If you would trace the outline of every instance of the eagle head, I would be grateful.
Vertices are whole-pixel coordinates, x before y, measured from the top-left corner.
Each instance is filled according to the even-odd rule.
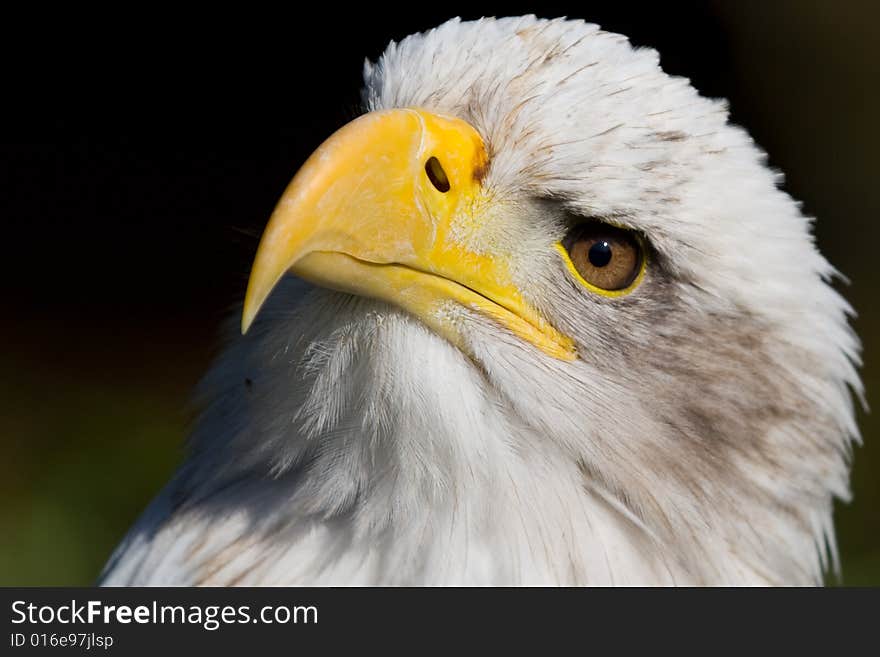
[[[834,555],[833,498],[847,498],[849,444],[858,438],[851,393],[861,391],[856,368],[860,344],[846,322],[850,307],[828,284],[835,271],[816,249],[809,224],[745,131],[728,124],[725,103],[700,97],[686,79],[667,76],[654,53],[585,22],[524,17],[449,23],[390,45],[377,63],[365,65],[364,114],[332,135],[300,169],[276,206],[259,246],[244,302],[242,330],[201,386],[205,407],[194,430],[189,458],[116,558],[109,579],[201,583],[687,583],[818,583]]]

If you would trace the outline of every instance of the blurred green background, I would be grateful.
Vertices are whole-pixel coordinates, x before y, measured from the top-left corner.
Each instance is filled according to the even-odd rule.
[[[0,369],[0,585],[71,585],[92,583],[116,542],[179,462],[189,416],[187,397],[215,353],[219,321],[241,295],[260,229],[288,178],[321,139],[353,114],[363,56],[375,57],[387,42],[461,12],[446,5],[413,17],[352,16],[328,43],[306,19],[286,27],[302,30],[297,38],[271,31],[272,16],[244,20],[238,14],[213,31],[172,21],[154,24],[162,47],[111,31],[54,44],[58,52],[34,54],[55,37],[43,31],[27,53],[33,68],[10,67],[11,84],[21,84],[21,113],[2,127],[2,209],[6,230],[5,318],[0,325],[3,352]],[[665,69],[689,77],[707,95],[729,97],[735,121],[745,125],[787,177],[786,187],[817,220],[819,248],[853,283],[841,289],[860,314],[855,325],[865,344],[864,379],[870,401],[880,387],[880,271],[877,266],[880,129],[880,11],[875,3],[778,1],[687,3],[659,9],[633,3],[584,3],[540,9],[539,14],[581,16],[660,50]],[[856,449],[852,483],[855,501],[836,510],[844,584],[880,584],[880,425],[875,415],[859,413],[865,446]],[[527,3],[498,3],[479,12],[500,15],[535,12]],[[321,40],[319,64],[293,67],[292,62],[315,62],[314,47]],[[244,37],[262,36],[261,46],[244,46]]]

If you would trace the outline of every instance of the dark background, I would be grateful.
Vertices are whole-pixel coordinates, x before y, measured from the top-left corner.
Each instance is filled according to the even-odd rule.
[[[733,119],[746,127],[787,177],[786,187],[816,218],[819,247],[853,283],[842,291],[861,314],[855,324],[866,346],[864,375],[870,400],[880,384],[877,244],[880,131],[880,4],[776,0],[772,2],[676,2],[483,3],[311,8],[298,16],[294,6],[213,8],[198,19],[152,5],[127,5],[126,14],[59,14],[45,5],[35,16],[5,16],[0,32],[3,59],[0,86],[0,221],[2,226],[0,412],[0,584],[82,584],[92,582],[115,543],[179,461],[188,418],[187,396],[217,349],[218,323],[242,297],[259,234],[285,185],[310,152],[335,129],[357,114],[362,59],[378,57],[388,41],[431,27],[452,16],[536,14],[585,18],[659,51],[665,71],[690,78],[702,94],[730,99]],[[854,502],[837,510],[844,584],[880,584],[880,423],[862,412],[865,447],[855,450]]]

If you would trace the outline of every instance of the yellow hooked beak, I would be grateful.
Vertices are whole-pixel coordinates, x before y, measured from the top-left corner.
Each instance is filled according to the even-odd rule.
[[[246,332],[276,283],[288,271],[321,286],[394,303],[419,318],[427,326],[461,348],[467,348],[448,306],[450,302],[482,313],[555,358],[570,360],[575,357],[572,341],[557,331],[526,303],[511,279],[509,268],[504,260],[469,248],[456,238],[461,221],[473,221],[488,202],[480,184],[489,164],[481,136],[465,122],[415,109],[399,109],[368,113],[340,129],[319,147],[292,180],[274,211],[263,236],[252,269],[243,310],[242,331]]]

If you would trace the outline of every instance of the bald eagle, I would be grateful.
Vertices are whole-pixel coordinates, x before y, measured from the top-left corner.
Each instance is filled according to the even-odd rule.
[[[858,437],[852,399],[861,395],[858,340],[848,324],[849,306],[828,283],[836,272],[815,248],[809,224],[745,131],[728,123],[725,103],[700,97],[687,80],[665,75],[653,50],[632,48],[625,38],[578,20],[545,20],[529,17],[452,22],[392,44],[375,64],[365,64],[364,114],[332,135],[300,169],[279,201],[260,242],[244,302],[241,329],[201,385],[202,406],[184,463],[117,548],[101,576],[104,584],[226,585],[817,584],[837,561],[832,517],[834,498],[848,499],[849,450]]]

